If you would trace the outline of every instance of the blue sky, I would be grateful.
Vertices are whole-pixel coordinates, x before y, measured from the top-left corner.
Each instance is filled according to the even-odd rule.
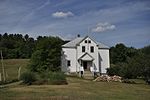
[[[64,39],[73,39],[79,34],[83,36],[89,35],[98,41],[103,43],[109,46],[113,46],[118,43],[123,43],[128,46],[132,46],[138,48],[140,48],[150,44],[150,0],[0,0],[0,33],[2,34],[6,32],[11,33],[20,33],[24,35],[27,34],[35,38],[40,35],[44,36],[48,36],[50,35],[54,36],[58,36]]]

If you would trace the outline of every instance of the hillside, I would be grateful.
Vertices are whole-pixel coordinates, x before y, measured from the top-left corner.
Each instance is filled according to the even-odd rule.
[[[6,74],[6,80],[8,80],[17,79],[18,77],[18,70],[20,66],[21,68],[21,72],[25,71],[26,69],[26,67],[29,61],[29,59],[8,59],[3,61]],[[2,73],[2,66],[0,62],[0,73]]]

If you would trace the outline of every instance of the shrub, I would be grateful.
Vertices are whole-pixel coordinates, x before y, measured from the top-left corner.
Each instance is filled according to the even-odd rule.
[[[46,72],[48,73],[43,73],[42,72],[41,77],[43,80],[47,80],[48,84],[55,84],[59,85],[63,84],[67,84],[66,77],[66,75],[64,73],[60,72]]]
[[[32,83],[32,82],[36,81],[36,77],[34,73],[32,72],[24,72],[22,75],[21,73],[20,80],[22,80],[24,84],[26,84],[31,85]]]
[[[129,66],[129,64],[127,63],[118,63],[114,65],[110,65],[112,66],[109,68],[107,68],[107,74],[111,76],[116,75],[120,76],[126,79],[128,79],[137,78],[138,74],[137,76],[138,72],[137,69],[133,66]]]

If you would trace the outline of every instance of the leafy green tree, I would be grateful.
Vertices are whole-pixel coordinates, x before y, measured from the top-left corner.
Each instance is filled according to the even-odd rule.
[[[51,71],[58,71],[60,70],[61,50],[61,45],[63,44],[63,40],[59,39],[61,38],[55,37],[41,37],[37,39],[36,45],[36,49],[34,53],[33,53],[31,58],[31,62],[29,66],[30,70],[36,72]]]
[[[24,36],[20,34],[10,34],[6,33],[2,35],[0,35],[1,36],[0,39],[0,50],[4,51],[3,52],[3,55],[5,59],[18,58],[30,58],[32,54],[35,49],[35,40],[27,35],[27,34]]]
[[[139,49],[141,50],[139,51],[143,53],[145,58],[142,59],[144,63],[143,62],[144,69],[143,74],[145,78],[146,79],[150,79],[150,45],[149,45],[145,47],[141,49]]]
[[[150,46],[145,47],[141,49],[136,49],[132,47],[126,47],[122,45],[117,45],[119,46],[118,48],[116,44],[116,47],[112,47],[111,50],[111,57],[112,61],[111,62],[115,63],[110,65],[112,66],[108,69],[107,68],[107,73],[110,75],[117,75],[121,76],[125,78],[136,78],[140,77],[145,78],[150,78]],[[120,60],[117,58],[122,57],[126,59],[120,59]],[[124,52],[125,55],[121,54]],[[122,49],[124,50],[121,50]]]
[[[110,53],[111,55],[110,54],[111,58],[111,63],[115,63],[114,64],[118,62],[125,62],[127,58],[127,48],[124,44],[120,43],[122,44],[117,44],[116,46],[111,48],[110,51],[111,51]]]
[[[27,33],[24,37],[25,41],[28,41],[29,37],[29,35]]]
[[[126,61],[137,54],[137,50],[135,48],[131,47],[126,47],[124,44],[120,43],[121,44],[117,44],[115,47],[111,47],[110,50],[110,60],[112,64],[114,64],[122,62],[128,62]]]

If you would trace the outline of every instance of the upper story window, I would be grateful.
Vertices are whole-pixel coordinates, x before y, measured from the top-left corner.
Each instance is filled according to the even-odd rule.
[[[94,51],[94,46],[91,46],[90,49],[91,53],[95,52]]]
[[[86,43],[87,43],[87,40],[83,41]]]
[[[71,66],[71,61],[69,59],[67,62],[67,66]]]
[[[88,40],[88,43],[91,43],[91,40]]]
[[[85,52],[85,46],[82,46],[82,52]]]

